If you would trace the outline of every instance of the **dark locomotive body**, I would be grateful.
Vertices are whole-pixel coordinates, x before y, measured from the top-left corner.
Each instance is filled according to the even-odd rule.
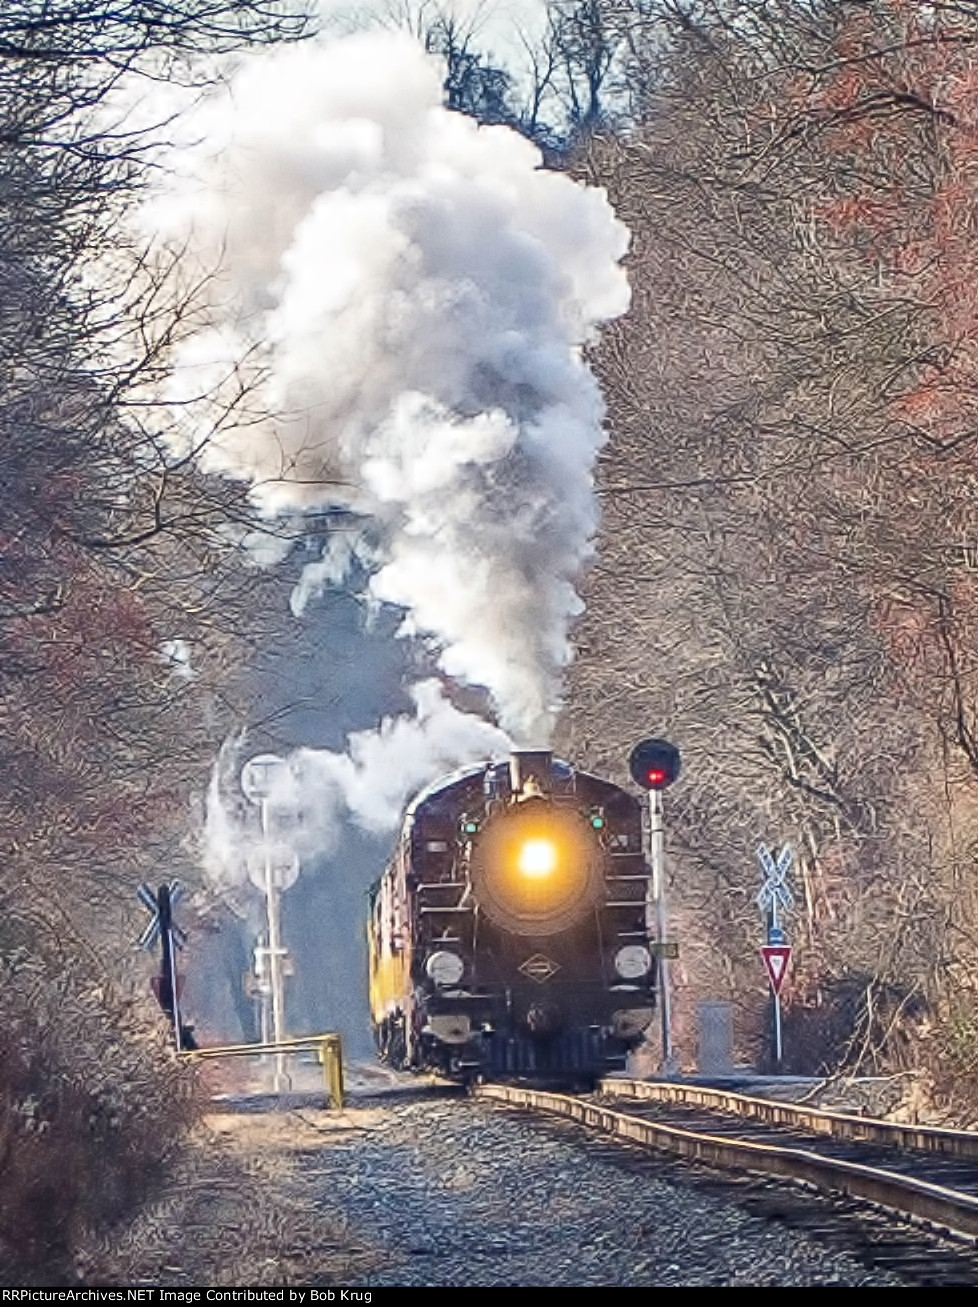
[[[375,1036],[382,1058],[394,1066],[433,1070],[459,1077],[514,1075],[549,1079],[590,1078],[621,1066],[652,1020],[655,1001],[655,969],[649,942],[647,899],[650,879],[642,848],[642,808],[632,794],[536,751],[515,753],[508,762],[472,767],[441,780],[419,795],[408,811],[396,853],[372,893],[370,928],[370,999]]]

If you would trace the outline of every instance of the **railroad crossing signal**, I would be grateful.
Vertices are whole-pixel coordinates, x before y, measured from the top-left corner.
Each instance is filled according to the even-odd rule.
[[[787,873],[792,863],[793,857],[790,845],[785,845],[775,859],[764,845],[759,845],[757,849],[757,857],[765,878],[756,900],[759,909],[763,912],[779,904],[786,910],[790,910],[794,903],[793,895],[786,882]]]
[[[168,886],[162,886],[160,897],[145,883],[141,883],[137,891],[137,897],[151,915],[151,919],[138,938],[138,947],[148,949],[154,946],[161,937],[161,922],[165,920],[174,942],[178,948],[183,948],[187,941],[186,932],[172,921],[169,911],[183,895],[182,884],[177,880],[172,880]]]
[[[139,937],[139,947],[150,948],[158,941],[161,946],[160,972],[151,982],[154,994],[164,1012],[172,1023],[177,1052],[194,1046],[192,1028],[183,1024],[180,1011],[181,978],[177,975],[174,946],[181,949],[186,941],[186,933],[172,920],[172,906],[182,895],[182,886],[175,880],[167,884],[162,884],[156,894],[144,882],[138,887],[137,896],[152,918]]]
[[[773,994],[775,1068],[780,1073],[782,1063],[782,1038],[780,993],[790,960],[791,948],[787,943],[779,919],[780,910],[790,911],[795,901],[786,881],[787,874],[792,862],[792,853],[790,845],[785,844],[776,856],[763,844],[757,847],[757,857],[764,878],[762,886],[756,897],[758,907],[767,920],[767,943],[760,949]]]
[[[761,952],[775,998],[779,995],[788,969],[791,953],[791,946],[787,945],[770,945],[761,946]]]

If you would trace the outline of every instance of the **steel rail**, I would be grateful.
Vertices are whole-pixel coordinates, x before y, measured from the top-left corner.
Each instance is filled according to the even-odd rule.
[[[914,1151],[929,1152],[960,1158],[978,1159],[978,1132],[905,1124],[750,1096],[708,1087],[660,1081],[641,1081],[625,1078],[605,1078],[599,1084],[599,1093],[610,1097],[678,1103],[720,1110],[771,1124],[792,1127],[841,1139],[867,1142]]]
[[[639,1118],[590,1102],[560,1094],[504,1085],[485,1084],[472,1087],[474,1096],[565,1117],[591,1128],[649,1148],[665,1151],[718,1167],[773,1175],[786,1180],[803,1181],[819,1189],[839,1192],[952,1231],[978,1237],[978,1198],[942,1186],[867,1165],[822,1156],[805,1149],[728,1138],[706,1134]]]

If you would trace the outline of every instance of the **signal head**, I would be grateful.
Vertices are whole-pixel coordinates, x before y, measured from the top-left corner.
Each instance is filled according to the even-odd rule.
[[[642,741],[633,749],[629,758],[629,767],[631,775],[636,784],[647,790],[663,790],[675,781],[679,774],[681,767],[679,750],[671,742],[658,738],[650,738]]]

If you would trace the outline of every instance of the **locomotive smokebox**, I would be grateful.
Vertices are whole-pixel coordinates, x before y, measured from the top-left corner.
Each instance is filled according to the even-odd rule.
[[[510,779],[512,794],[517,801],[533,797],[549,798],[551,791],[551,774],[552,752],[548,750],[521,750],[514,750],[510,757]]]

